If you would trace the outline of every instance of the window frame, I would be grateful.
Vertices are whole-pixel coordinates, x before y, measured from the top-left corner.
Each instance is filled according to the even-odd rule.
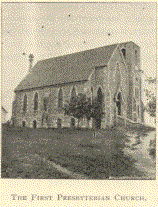
[[[39,96],[38,92],[35,92],[34,97],[34,111],[38,111],[39,105]],[[37,96],[36,97],[36,95],[37,95]]]
[[[23,112],[26,112],[27,110],[27,98],[28,100],[26,92],[23,98]],[[26,99],[25,100],[25,98],[26,98]]]
[[[63,106],[63,91],[61,87],[58,92],[58,107],[60,110]]]
[[[122,48],[121,51],[123,55],[124,59],[126,59],[126,49],[124,48]]]

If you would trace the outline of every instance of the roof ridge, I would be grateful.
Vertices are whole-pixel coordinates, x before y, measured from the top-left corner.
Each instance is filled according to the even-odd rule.
[[[122,43],[114,43],[116,44],[112,44],[104,46],[94,48],[80,51],[72,53],[70,53],[63,55],[53,57],[45,59],[42,59],[37,62],[38,63],[45,61],[51,60],[52,59],[59,58],[71,55],[76,54],[83,53],[81,52],[86,52],[94,50],[99,49],[106,47],[115,46],[113,45],[124,44]]]
[[[65,57],[66,56],[80,53],[85,52],[87,52],[93,50],[100,49],[106,47],[114,46],[115,45],[126,44],[130,42],[134,43],[135,44],[134,42],[130,40],[130,41],[123,42],[111,44],[109,45],[102,46],[89,49],[76,52],[70,53],[63,55],[53,57],[39,60],[37,63],[40,62],[38,63],[45,61],[57,58]]]

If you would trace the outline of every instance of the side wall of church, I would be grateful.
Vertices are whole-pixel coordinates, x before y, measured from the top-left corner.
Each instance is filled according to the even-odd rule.
[[[60,88],[62,89],[63,95],[63,105],[70,101],[71,93],[74,86],[76,90],[76,94],[82,93],[86,93],[89,98],[91,95],[87,89],[87,87],[90,85],[84,82],[80,82],[78,83],[74,83],[62,85],[58,85],[53,87],[49,87],[41,89],[26,91],[16,92],[15,100],[13,106],[13,121],[15,125],[22,126],[22,122],[25,121],[26,126],[29,127],[33,127],[33,121],[36,120],[38,128],[43,127],[42,124],[42,118],[43,114],[48,114],[47,127],[57,127],[57,120],[60,119],[62,120],[62,127],[68,127],[70,126],[71,118],[73,118],[74,117],[65,116],[63,110],[58,108],[58,96]],[[38,94],[38,110],[34,112],[34,98],[36,91]],[[43,98],[48,97],[49,102],[48,103],[48,108],[47,112],[44,111]],[[23,102],[25,93],[27,96],[27,109],[25,113],[23,111]],[[75,120],[75,124],[77,127],[77,120]],[[86,122],[82,124],[86,125]]]
[[[70,127],[71,123],[71,119],[74,117],[65,116],[64,114],[64,111],[58,108],[58,96],[60,88],[62,89],[63,95],[63,106],[70,101],[71,95],[73,89],[74,87],[76,91],[76,95],[78,95],[80,93],[85,93],[86,84],[85,82],[81,82],[79,83],[74,83],[62,85],[60,86],[52,87],[51,90],[49,102],[49,108],[48,112],[49,116],[49,126],[52,127],[57,127],[57,119],[61,119],[62,121],[62,127]],[[75,126],[77,126],[77,121],[75,118]]]

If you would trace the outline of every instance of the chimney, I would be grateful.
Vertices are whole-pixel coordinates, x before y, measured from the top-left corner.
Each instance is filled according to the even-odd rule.
[[[30,54],[29,57],[29,71],[30,73],[32,69],[32,65],[34,57],[33,54]]]

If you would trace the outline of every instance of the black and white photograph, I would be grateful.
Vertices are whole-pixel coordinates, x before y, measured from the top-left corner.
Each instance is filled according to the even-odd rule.
[[[65,2],[33,2],[2,2],[1,7],[1,114],[1,179],[51,179],[106,180],[110,181],[115,180],[156,180],[156,74],[157,70],[156,13],[156,2],[122,2],[118,3],[106,2],[85,3]]]

